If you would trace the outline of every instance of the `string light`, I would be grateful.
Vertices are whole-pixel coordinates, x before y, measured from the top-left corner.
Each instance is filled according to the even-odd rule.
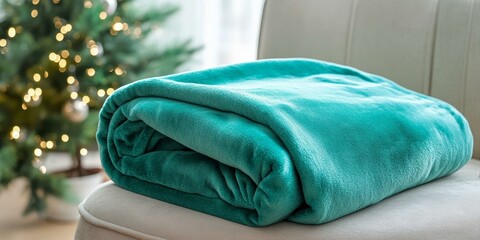
[[[95,69],[91,68],[87,68],[86,72],[88,76],[92,77],[93,76],[95,75]]]
[[[46,148],[47,146],[46,141],[41,141],[40,144],[41,149],[42,148]]]
[[[52,51],[49,55],[49,60],[54,61],[55,61],[57,54],[56,54],[53,52]]]
[[[38,96],[42,95],[42,89],[40,88],[36,88],[35,91],[35,95],[39,95]]]
[[[48,141],[46,142],[46,146],[48,149],[52,149],[54,146],[54,145],[53,141]]]
[[[40,157],[42,154],[43,153],[41,149],[37,148],[34,150],[34,155],[38,157]]]
[[[74,58],[74,60],[76,63],[80,63],[81,61],[81,56],[80,55],[76,55]]]
[[[64,39],[64,35],[61,33],[57,33],[56,36],[56,40],[58,41],[62,41]]]
[[[53,0],[51,1],[55,4],[57,4],[61,1],[59,0]]]
[[[84,3],[84,7],[87,8],[91,8],[93,4],[92,3],[91,1],[85,1]]]
[[[86,156],[88,154],[88,150],[86,148],[82,148],[81,150],[80,148],[80,153],[82,156]]]
[[[95,41],[90,39],[90,40],[87,41],[86,44],[87,47],[90,48],[96,44],[96,42]]]
[[[97,56],[99,52],[99,50],[97,46],[98,45],[93,45],[90,49],[90,54],[93,56]]]
[[[104,97],[106,92],[104,91],[106,90],[100,89],[97,91],[97,95],[100,97]]]
[[[75,78],[73,76],[69,76],[67,79],[67,83],[69,84],[73,84],[75,82]]]
[[[43,174],[46,174],[47,170],[45,166],[43,165],[39,167],[39,171]]]
[[[67,50],[62,50],[61,55],[62,58],[67,58],[69,55],[69,51]]]
[[[120,76],[121,75],[124,73],[123,69],[119,67],[116,67],[114,71],[116,75]]]
[[[61,59],[59,62],[59,67],[61,68],[65,68],[67,63],[65,59]]]
[[[15,140],[19,139],[20,135],[20,127],[16,126],[14,126],[11,131],[10,134],[11,139],[15,139]]]
[[[73,27],[72,26],[71,24],[66,24],[65,27],[66,31],[69,32],[71,31]]]
[[[71,92],[70,94],[70,98],[74,100],[78,98],[78,93],[76,92]]]
[[[90,102],[90,97],[88,96],[83,96],[82,99],[83,102],[87,104]]]
[[[32,18],[36,18],[38,15],[38,10],[34,9],[31,11],[31,16]]]
[[[33,80],[36,82],[39,82],[41,79],[41,75],[39,73],[35,73],[33,76]]]
[[[113,30],[118,32],[122,30],[123,28],[123,24],[121,22],[117,22],[113,24],[112,28]]]
[[[66,34],[72,30],[72,25],[70,24],[66,24],[66,25],[61,27],[60,30],[60,31],[62,34]]]
[[[11,27],[8,29],[8,33],[7,33],[10,38],[14,38],[16,34],[16,32],[15,28]]]
[[[125,32],[128,28],[129,27],[127,23],[124,23],[123,22],[122,27]]]
[[[61,140],[64,142],[68,142],[69,140],[69,136],[67,134],[63,134],[61,137]]]
[[[108,94],[106,95],[110,95],[113,94],[114,90],[113,88],[108,88],[106,92]]]
[[[7,44],[7,40],[5,39],[0,39],[0,47],[5,47]]]
[[[105,11],[101,11],[103,12],[100,12],[99,17],[101,20],[105,20],[107,17],[107,13]]]
[[[38,95],[35,95],[31,96],[31,99],[35,102],[39,100],[40,98],[40,96]]]
[[[48,71],[44,71],[44,78],[48,78],[49,74]]]
[[[37,5],[39,2],[39,0],[32,0],[32,4],[35,5]]]
[[[27,94],[25,95],[24,96],[24,101],[28,103],[29,102],[31,101],[31,96]]]
[[[62,20],[58,17],[54,17],[53,21],[56,28],[59,29],[62,27]]]
[[[27,110],[28,108],[26,104],[24,103],[22,103],[21,107],[23,110]]]

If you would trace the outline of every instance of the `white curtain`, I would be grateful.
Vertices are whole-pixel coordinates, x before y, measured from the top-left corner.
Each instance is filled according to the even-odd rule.
[[[180,11],[168,21],[166,25],[157,30],[151,40],[158,44],[167,44],[184,39],[192,39],[194,45],[203,47],[201,51],[197,54],[190,64],[181,70],[190,70],[211,67],[226,64],[256,60],[256,55],[259,31],[264,0],[163,0],[159,1],[149,0],[137,0],[138,8],[160,7],[165,3],[170,3],[180,6]]]

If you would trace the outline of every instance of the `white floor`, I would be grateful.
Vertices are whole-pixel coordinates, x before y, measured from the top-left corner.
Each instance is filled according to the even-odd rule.
[[[0,191],[0,240],[18,240],[41,239],[57,240],[73,239],[77,222],[58,222],[49,220],[41,217],[36,214],[32,214],[28,216],[22,216],[22,212],[28,200],[28,193],[25,188],[27,183],[22,179],[18,179],[11,183],[9,187]],[[71,163],[68,154],[50,154],[46,159],[44,163],[48,172],[68,168]],[[95,167],[100,166],[100,161],[97,152],[91,152],[85,157],[84,162],[86,167]]]

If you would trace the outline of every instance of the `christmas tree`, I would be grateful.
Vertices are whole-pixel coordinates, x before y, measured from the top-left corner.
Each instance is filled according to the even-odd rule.
[[[163,6],[157,9],[150,9],[140,13],[134,8],[131,0],[87,0],[83,1],[63,0],[0,0],[0,188],[5,187],[15,178],[26,178],[30,191],[30,200],[24,212],[41,211],[45,208],[45,196],[50,195],[64,198],[68,196],[66,183],[61,176],[49,174],[42,161],[47,151],[66,151],[70,153],[77,170],[77,175],[83,175],[81,161],[82,155],[86,154],[88,147],[94,145],[98,113],[105,99],[122,85],[141,78],[172,73],[196,51],[188,41],[178,42],[165,49],[159,49],[145,43],[145,38],[178,9],[173,6]]]

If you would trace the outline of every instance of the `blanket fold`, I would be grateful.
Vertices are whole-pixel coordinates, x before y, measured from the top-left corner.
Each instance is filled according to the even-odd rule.
[[[141,80],[118,89],[106,101],[101,111],[97,137],[102,163],[106,172],[117,185],[134,192],[240,223],[253,226],[263,226],[284,220],[308,224],[318,224],[328,222],[377,202],[396,193],[452,173],[465,164],[472,157],[473,139],[467,121],[456,109],[444,102],[406,89],[384,78],[352,68],[331,63],[306,59],[277,59],[230,65],[212,69]]]

